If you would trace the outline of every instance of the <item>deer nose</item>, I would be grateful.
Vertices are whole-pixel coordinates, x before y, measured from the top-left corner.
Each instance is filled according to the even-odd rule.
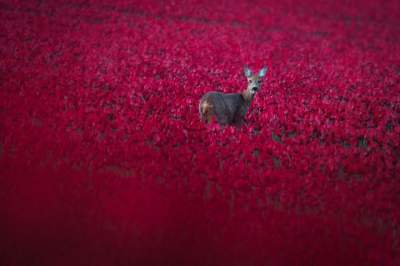
[[[253,87],[252,89],[253,91],[257,91],[258,89],[258,87]]]

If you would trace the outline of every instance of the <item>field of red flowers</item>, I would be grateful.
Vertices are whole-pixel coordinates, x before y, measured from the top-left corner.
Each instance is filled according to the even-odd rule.
[[[317,1],[313,0],[221,1],[198,0],[178,1],[79,0],[36,1],[0,0],[0,265],[400,265],[400,2],[395,0]],[[203,93],[212,90],[234,92],[244,89],[247,83],[242,70],[245,64],[256,70],[265,65],[269,67],[269,72],[247,115],[247,122],[242,128],[205,125],[199,121],[198,102]]]

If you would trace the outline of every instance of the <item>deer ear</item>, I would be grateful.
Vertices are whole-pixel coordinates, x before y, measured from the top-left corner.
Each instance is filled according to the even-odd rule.
[[[260,77],[264,77],[268,70],[268,69],[269,68],[265,67],[263,68],[259,71],[258,77],[259,76]]]
[[[244,69],[244,75],[247,77],[251,77],[252,75],[252,71],[246,66]]]

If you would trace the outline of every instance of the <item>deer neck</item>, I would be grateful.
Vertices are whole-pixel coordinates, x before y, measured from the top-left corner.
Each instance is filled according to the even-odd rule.
[[[254,94],[251,94],[248,90],[244,90],[241,94],[246,104],[250,105],[250,104],[252,101],[254,97]]]

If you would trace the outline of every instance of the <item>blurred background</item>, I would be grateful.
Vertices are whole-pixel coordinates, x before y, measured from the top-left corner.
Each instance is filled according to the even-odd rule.
[[[399,265],[400,145],[400,1],[291,1],[287,0],[273,1],[24,1],[0,0],[0,218],[0,265]],[[255,71],[268,65],[269,71],[247,114],[247,124],[240,128],[205,125],[199,120],[198,105],[201,96],[208,91],[239,92],[247,86],[242,68],[247,65]]]

